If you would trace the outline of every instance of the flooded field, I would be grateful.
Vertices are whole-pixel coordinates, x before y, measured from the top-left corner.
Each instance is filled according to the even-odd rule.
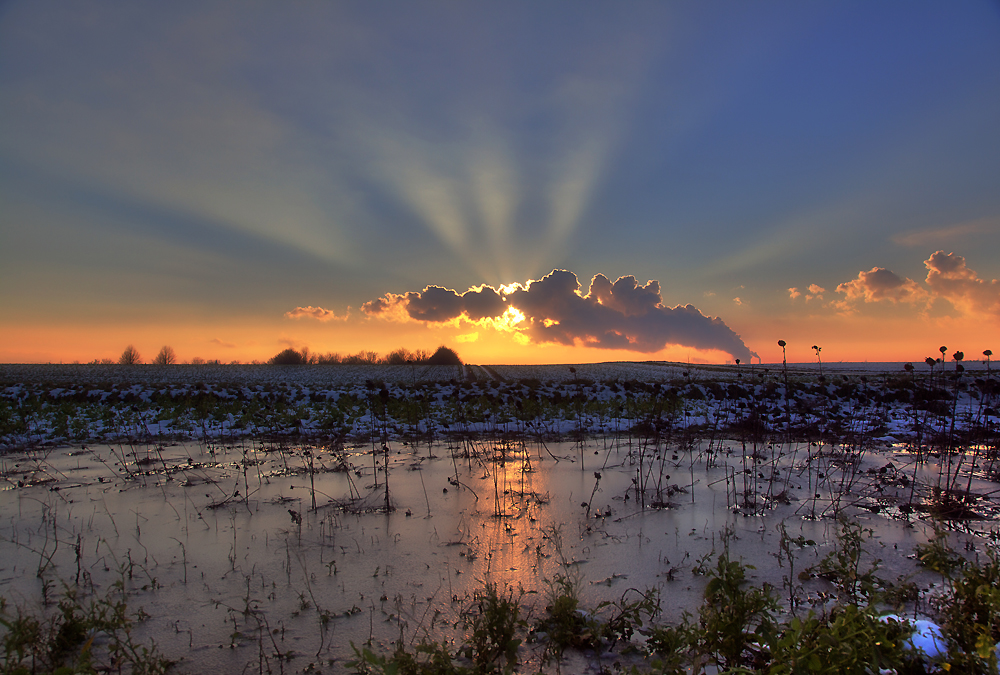
[[[0,465],[8,485],[2,494],[3,595],[12,603],[36,605],[57,600],[65,583],[107,593],[120,583],[131,607],[149,616],[136,626],[136,639],[150,640],[182,670],[228,672],[339,667],[354,654],[349,645],[411,643],[425,636],[452,636],[475,593],[487,582],[536,593],[525,597],[526,606],[540,616],[555,578],[570,575],[579,583],[581,605],[589,608],[632,592],[658,590],[668,622],[699,607],[705,576],[694,573],[728,545],[733,555],[756,567],[753,581],[789,589],[804,603],[824,603],[829,584],[820,579],[799,580],[781,556],[780,537],[804,538],[794,565],[800,571],[815,565],[833,549],[839,515],[874,531],[866,549],[883,562],[882,573],[892,579],[916,572],[914,549],[934,533],[926,513],[907,505],[930,504],[936,476],[932,463],[916,466],[911,455],[887,449],[852,460],[839,448],[803,444],[759,449],[764,455],[746,465],[740,446],[729,442],[689,449],[646,449],[646,469],[640,467],[638,446],[591,441],[528,445],[475,442],[389,448],[387,475],[384,450],[256,445],[93,446],[7,454]],[[994,503],[984,496],[982,519],[963,522],[960,548],[973,551],[995,537]],[[994,484],[975,480],[973,491],[988,496]]]
[[[802,378],[787,387],[733,373],[721,383],[684,372],[672,382],[566,380],[354,384],[334,397],[278,387],[285,400],[218,385],[136,385],[130,401],[117,389],[90,385],[85,396],[59,397],[74,386],[8,385],[6,451],[0,458],[0,590],[9,635],[13,616],[58,616],[69,592],[83,606],[96,601],[130,620],[92,633],[86,647],[101,666],[154,673],[170,661],[174,672],[390,672],[375,659],[443,640],[466,667],[481,667],[475,656],[456,654],[473,636],[488,587],[519,605],[515,672],[574,672],[653,667],[643,646],[664,639],[648,629],[696,617],[724,559],[743,562],[748,587],[771,589],[777,616],[826,616],[849,590],[859,604],[868,598],[859,578],[878,586],[883,611],[933,617],[945,580],[925,563],[935,541],[968,560],[984,562],[998,542],[995,425],[989,402],[973,387],[931,390],[839,378],[837,385]],[[554,651],[553,608],[570,589],[581,632],[628,617],[630,629]],[[58,433],[54,406],[69,418],[78,414],[86,442],[47,438]],[[348,408],[355,416],[324,428],[317,420]],[[260,422],[284,404],[293,423]],[[854,566],[855,587],[844,585],[843,556]],[[35,414],[17,443],[15,415],[25,418]],[[348,665],[358,657],[353,645],[372,654],[369,664]],[[240,426],[239,415],[255,404],[257,420]],[[35,391],[35,402],[9,392]]]

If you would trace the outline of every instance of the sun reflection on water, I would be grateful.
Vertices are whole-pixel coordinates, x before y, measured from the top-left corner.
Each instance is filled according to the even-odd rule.
[[[525,445],[500,442],[491,446],[488,451],[492,455],[484,466],[483,485],[490,487],[487,497],[492,516],[484,518],[479,527],[477,546],[473,549],[477,557],[474,573],[477,579],[494,582],[500,587],[522,588],[529,591],[544,588],[546,578],[552,575],[551,565],[546,562],[551,556],[547,542],[550,537],[543,525],[541,510],[549,502],[548,472],[536,472],[529,449]]]

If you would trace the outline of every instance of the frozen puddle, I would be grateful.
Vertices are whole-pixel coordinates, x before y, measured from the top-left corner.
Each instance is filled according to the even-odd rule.
[[[476,590],[488,581],[529,591],[522,602],[537,617],[546,607],[548,583],[561,573],[579,581],[583,607],[619,598],[630,589],[660,588],[664,623],[700,605],[704,579],[691,571],[721,549],[727,531],[731,555],[756,566],[754,582],[769,582],[780,592],[791,568],[778,554],[779,522],[789,535],[816,543],[802,547],[793,568],[796,575],[830,552],[839,513],[875,530],[866,550],[883,560],[881,575],[890,579],[914,572],[913,549],[933,532],[920,511],[906,506],[931,489],[938,471],[934,464],[917,468],[901,451],[865,452],[860,461],[845,462],[842,451],[807,445],[756,448],[746,460],[741,446],[732,442],[690,451],[646,449],[640,465],[638,448],[599,439],[582,447],[575,443],[509,445],[484,442],[391,447],[389,451],[389,512],[385,512],[385,455],[381,448],[311,449],[265,446],[250,441],[238,446],[100,446],[8,454],[0,458],[5,487],[0,496],[0,593],[9,604],[39,609],[44,598],[57,599],[65,583],[104,594],[120,581],[129,592],[129,607],[149,615],[136,629],[139,640],[153,639],[168,657],[181,660],[177,672],[250,672],[323,668],[340,670],[353,655],[350,645],[448,637]],[[959,540],[975,549],[977,535],[993,531],[991,519],[965,522]],[[814,603],[824,602],[825,581],[796,581]],[[994,484],[972,480],[973,491],[987,495]],[[932,579],[916,576],[924,588]]]

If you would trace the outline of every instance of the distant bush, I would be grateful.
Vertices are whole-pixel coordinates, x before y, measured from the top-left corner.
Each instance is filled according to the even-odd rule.
[[[301,353],[291,348],[287,348],[270,359],[269,363],[273,365],[302,365],[308,363],[308,359]]]
[[[429,365],[462,365],[462,361],[455,351],[445,346],[440,346],[436,351],[426,362]]]

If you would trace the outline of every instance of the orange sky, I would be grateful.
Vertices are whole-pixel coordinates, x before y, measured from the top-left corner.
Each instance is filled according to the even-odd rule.
[[[6,326],[0,350],[0,362],[85,362],[102,358],[116,359],[127,344],[134,344],[147,363],[164,344],[172,346],[183,363],[196,357],[241,362],[264,361],[286,347],[308,347],[313,353],[374,351],[382,355],[400,347],[432,351],[442,344],[454,348],[467,363],[579,363],[634,360],[657,360],[699,363],[732,363],[732,357],[722,352],[675,347],[652,353],[556,345],[518,344],[509,334],[467,324],[427,326],[413,322],[398,325],[374,318],[328,324],[283,319],[212,325],[172,322],[165,324]],[[998,347],[996,321],[863,317],[844,318],[836,315],[821,317],[786,316],[779,319],[749,323],[741,335],[748,345],[760,354],[764,362],[781,362],[781,351],[776,340],[784,338],[789,362],[815,362],[815,353],[810,346],[819,344],[823,361],[921,361],[927,356],[937,356],[939,345],[949,346],[949,352],[962,349],[968,359],[979,359],[983,350]]]

